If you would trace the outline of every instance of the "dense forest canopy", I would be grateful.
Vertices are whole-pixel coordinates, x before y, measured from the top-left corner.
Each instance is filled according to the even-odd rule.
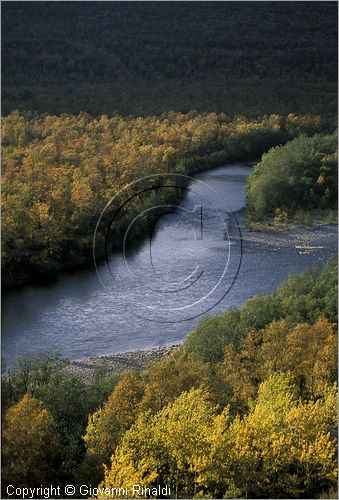
[[[232,308],[227,310],[221,315],[205,318],[194,331],[189,334],[186,339],[186,345],[204,362],[217,362],[223,359],[225,345],[233,342],[235,346],[238,346],[246,331],[263,329],[272,322],[278,322],[283,320],[290,326],[303,322],[313,323],[321,316],[334,323],[337,321],[337,267],[334,260],[322,270],[307,270],[300,276],[292,276],[283,283],[281,287],[270,295],[256,296],[250,299],[239,309]]]
[[[261,160],[255,167],[249,176],[247,188],[248,211],[249,219],[256,220],[262,220],[266,216],[274,214],[277,222],[287,219],[289,215],[294,215],[299,210],[303,211],[313,209],[337,208],[337,194],[338,172],[337,168],[338,156],[337,144],[338,138],[336,133],[331,135],[322,135],[316,134],[312,137],[300,136],[284,145],[273,148],[263,156]]]
[[[92,247],[94,230],[102,210],[115,193],[127,184],[147,174],[173,173],[190,174],[198,170],[230,161],[258,158],[268,148],[285,142],[301,133],[310,134],[329,129],[328,121],[317,116],[291,114],[286,117],[273,114],[253,121],[240,117],[231,120],[224,114],[191,112],[186,114],[170,112],[163,115],[133,118],[119,116],[92,118],[84,113],[78,115],[44,116],[27,117],[14,112],[3,119],[2,128],[3,153],[2,242],[3,285],[15,285],[33,277],[52,274],[59,270],[92,261]],[[126,229],[126,219],[116,219],[114,225],[113,237],[118,242]],[[151,201],[152,190],[142,195],[134,203],[135,215]],[[168,190],[157,190],[158,201],[175,196]],[[128,220],[133,220],[129,211]],[[146,226],[140,224],[140,231]]]
[[[251,117],[268,113],[310,113],[336,114],[337,61],[337,3],[331,2],[197,2],[193,6],[190,2],[5,2],[2,6],[2,35],[3,72],[2,107],[5,114],[15,109],[25,109],[53,113],[85,111],[94,114],[118,112],[124,114],[151,114],[171,110],[186,112],[190,110],[224,112],[232,115],[241,113]]]

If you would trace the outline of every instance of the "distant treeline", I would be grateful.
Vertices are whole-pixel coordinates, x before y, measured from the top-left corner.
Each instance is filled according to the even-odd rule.
[[[332,260],[321,270],[309,270],[298,276],[291,276],[273,295],[253,297],[239,309],[231,309],[221,315],[205,319],[188,337],[184,345],[141,373],[129,371],[119,376],[98,371],[93,382],[86,384],[77,376],[67,371],[67,362],[54,355],[26,356],[19,359],[14,369],[4,376],[2,385],[3,397],[3,489],[8,484],[31,486],[50,484],[88,484],[116,488],[140,484],[147,487],[169,484],[175,498],[336,498],[337,369],[337,264]],[[104,493],[98,497],[113,497]]]
[[[335,116],[337,107],[337,4],[333,2],[195,2],[43,2],[5,2],[2,9],[2,55],[3,59],[2,110],[6,114],[16,109],[60,114],[64,112],[74,114],[85,111],[95,115],[117,112],[123,114],[143,115],[156,114],[171,110],[186,112],[196,108],[199,112],[226,112],[233,116],[240,113],[252,118],[265,114],[312,113]]]
[[[190,112],[186,114],[170,112],[157,117],[124,118],[118,115],[93,118],[83,113],[78,115],[44,116],[22,115],[18,112],[14,112],[2,121],[3,165],[2,188],[2,245],[3,285],[9,286],[55,273],[61,269],[75,267],[92,259],[92,245],[95,226],[104,207],[114,194],[129,183],[143,176],[158,173],[190,173],[229,161],[258,158],[265,151],[302,133],[311,135],[331,127],[327,120],[311,115],[266,116],[255,121],[239,117],[231,120],[224,114]],[[147,192],[134,199],[134,208],[129,207],[127,216],[121,211],[121,218],[115,221],[112,234],[116,244],[120,242],[128,221],[143,208],[178,195],[174,189],[162,189],[154,199],[154,191]],[[104,241],[104,233],[99,233],[99,243]],[[112,206],[106,221],[116,207]],[[164,182],[169,181],[164,174]],[[146,227],[141,223],[140,230]]]
[[[262,221],[268,216],[275,216],[275,222],[287,222],[289,216],[293,216],[297,213],[316,209],[320,210],[337,208],[338,186],[338,163],[337,134],[329,135],[321,135],[317,134],[312,137],[301,136],[296,138],[284,145],[273,148],[268,153],[264,154],[260,162],[255,167],[249,176],[247,188],[248,214],[249,221]]]

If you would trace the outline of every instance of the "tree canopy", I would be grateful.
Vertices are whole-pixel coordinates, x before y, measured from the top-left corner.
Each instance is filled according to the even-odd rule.
[[[41,482],[48,483],[53,477],[53,468],[56,464],[57,457],[60,452],[60,445],[53,418],[42,402],[27,394],[17,404],[8,409],[5,415],[2,440],[3,478],[6,485],[14,480],[17,486],[35,486]]]
[[[15,109],[61,114],[85,111],[95,115],[117,111],[122,114],[147,115],[172,110],[186,112],[191,110],[225,112],[233,116],[240,113],[252,118],[265,113],[317,113],[336,116],[337,80],[336,68],[337,54],[337,6],[334,2],[290,3],[280,2],[200,2],[193,5],[185,2],[103,2],[69,3],[9,2],[4,4],[2,13],[3,75],[2,110],[7,114]]]
[[[283,212],[287,215],[293,215],[299,210],[336,208],[337,204],[337,135],[321,135],[317,134],[311,137],[300,136],[282,146],[275,147],[263,156],[261,160],[255,167],[248,180],[247,194],[249,219],[262,220],[265,216],[275,213],[277,219]]]
[[[131,182],[146,175],[162,174],[165,186],[167,180],[166,173],[189,174],[209,166],[219,165],[223,162],[257,157],[270,147],[284,142],[302,132],[309,134],[326,129],[329,125],[327,120],[314,115],[298,116],[292,114],[285,117],[273,115],[254,120],[241,117],[231,120],[224,114],[191,112],[186,114],[170,112],[160,116],[125,118],[118,115],[93,118],[85,114],[53,116],[26,116],[14,111],[2,121],[3,156],[2,195],[2,256],[3,284],[7,286],[16,285],[29,280],[52,276],[60,270],[83,265],[92,259],[93,234],[102,210],[115,194]],[[128,218],[123,210],[115,220],[111,240],[116,247],[121,242],[129,221],[152,201],[159,202],[178,198],[178,190],[166,188],[140,194],[128,208]],[[102,221],[98,233],[97,257],[104,257],[104,230],[116,206],[112,205]],[[145,225],[152,223],[153,210],[138,227],[140,232],[133,236],[140,238]]]

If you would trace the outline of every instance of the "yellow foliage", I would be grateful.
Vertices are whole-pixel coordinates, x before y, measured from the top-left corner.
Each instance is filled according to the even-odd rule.
[[[3,468],[3,478],[5,482],[11,481],[13,484],[26,486],[31,485],[35,486],[41,482],[48,482],[48,471],[51,470],[51,465],[59,450],[59,444],[52,416],[45,407],[42,402],[26,394],[21,401],[9,409],[6,413],[4,419],[4,426],[2,436]]]
[[[142,382],[138,374],[133,372],[126,372],[122,379],[117,384],[104,406],[91,415],[90,414],[87,429],[84,439],[89,455],[95,456],[102,463],[108,461],[123,434],[132,424],[135,420],[139,410],[138,406],[143,394],[143,387]]]

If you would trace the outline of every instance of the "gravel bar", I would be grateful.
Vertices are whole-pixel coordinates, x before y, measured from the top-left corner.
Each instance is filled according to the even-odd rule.
[[[110,373],[122,373],[127,370],[136,370],[140,371],[147,367],[150,364],[159,361],[167,355],[179,347],[178,345],[173,345],[164,347],[154,348],[146,350],[133,351],[118,353],[106,356],[97,356],[84,358],[78,361],[72,361],[66,368],[67,371],[79,376],[87,382],[91,382],[93,379],[97,369],[103,368]]]

